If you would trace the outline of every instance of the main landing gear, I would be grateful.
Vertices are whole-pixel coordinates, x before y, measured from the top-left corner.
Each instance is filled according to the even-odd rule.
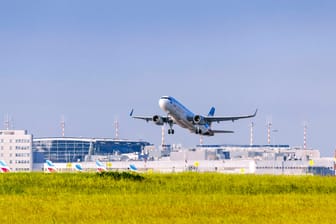
[[[174,134],[174,129],[170,128],[169,130],[168,128],[168,134]]]
[[[169,121],[171,122],[168,122],[170,128],[168,130],[168,134],[174,134],[173,123],[173,121]]]
[[[202,130],[198,127],[196,127],[195,133],[198,134],[202,134]]]

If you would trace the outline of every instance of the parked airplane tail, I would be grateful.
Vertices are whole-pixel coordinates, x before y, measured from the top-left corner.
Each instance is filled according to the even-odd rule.
[[[74,167],[76,171],[82,172],[83,170],[82,165],[78,163],[77,164],[76,163]]]
[[[103,172],[107,171],[106,166],[102,164],[99,160],[96,160],[97,173],[98,172]]]
[[[47,168],[47,172],[54,173],[52,172],[57,172],[57,170],[56,166],[51,162],[53,161],[47,160],[46,159]]]
[[[137,167],[133,164],[132,164],[130,165],[129,166],[129,170],[130,170],[134,172],[138,172],[138,171]]]
[[[0,160],[0,172],[2,173],[6,173],[11,171],[7,164],[2,160]]]

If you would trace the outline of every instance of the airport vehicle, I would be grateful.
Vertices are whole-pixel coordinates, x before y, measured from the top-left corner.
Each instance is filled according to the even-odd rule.
[[[161,109],[167,113],[167,116],[153,115],[155,116],[133,116],[134,109],[131,110],[130,116],[136,119],[141,119],[147,121],[153,121],[157,125],[161,125],[168,124],[170,128],[168,130],[168,134],[174,134],[173,124],[176,124],[180,126],[189,130],[193,133],[201,135],[212,136],[216,133],[233,133],[233,131],[219,130],[213,130],[211,127],[212,122],[230,121],[234,121],[240,119],[251,118],[257,115],[257,109],[253,115],[233,116],[214,116],[215,110],[214,106],[211,108],[207,116],[195,114],[188,109],[182,104],[174,98],[170,96],[162,96],[159,101],[159,105]]]
[[[6,173],[11,171],[8,165],[2,160],[0,160],[0,173]]]
[[[52,173],[57,172],[57,168],[56,167],[52,162],[53,161],[47,160],[46,159],[47,171],[46,169],[47,172]]]

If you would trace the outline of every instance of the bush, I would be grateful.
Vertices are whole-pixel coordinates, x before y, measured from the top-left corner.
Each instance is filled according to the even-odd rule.
[[[119,180],[123,179],[124,180],[138,181],[142,181],[146,178],[138,174],[129,172],[101,172],[96,174],[100,177],[107,178],[105,177],[112,178],[115,180]]]

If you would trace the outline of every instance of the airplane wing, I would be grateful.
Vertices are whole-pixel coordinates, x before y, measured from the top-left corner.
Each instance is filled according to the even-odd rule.
[[[153,121],[153,117],[145,116],[133,116],[134,109],[132,109],[129,115],[131,117],[137,119],[142,119],[148,121],[146,122],[150,121]]]
[[[132,118],[145,120],[145,121],[149,122],[147,121],[153,121],[153,117],[143,116],[132,116]]]
[[[221,116],[223,117],[215,116],[208,116],[204,117],[204,119],[205,121],[210,123],[213,122],[218,122],[218,123],[222,121],[234,121],[240,119],[251,118],[256,116],[257,112],[257,109],[254,114],[250,115],[236,116]]]
[[[211,132],[216,133],[234,133],[234,131],[220,130],[211,130]]]
[[[134,112],[133,108],[131,112],[130,111],[130,116],[133,118],[137,119],[141,119],[147,121],[147,122],[152,121],[157,124],[160,125],[164,124],[165,123],[176,123],[168,116],[164,116],[166,117],[157,115],[151,116],[133,116],[133,110]]]
[[[151,117],[147,116],[132,116],[132,118],[145,120],[145,121],[149,122],[147,121],[152,121],[156,122],[155,118],[157,118],[154,116]],[[169,117],[158,117],[158,118],[162,119],[163,124],[164,123],[168,123],[172,121]]]

